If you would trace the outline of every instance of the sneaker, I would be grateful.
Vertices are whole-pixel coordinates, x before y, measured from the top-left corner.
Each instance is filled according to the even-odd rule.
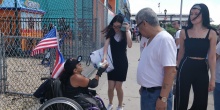
[[[113,105],[111,104],[109,104],[107,108],[107,110],[112,110],[113,109]]]
[[[123,107],[118,106],[116,110],[123,110]]]

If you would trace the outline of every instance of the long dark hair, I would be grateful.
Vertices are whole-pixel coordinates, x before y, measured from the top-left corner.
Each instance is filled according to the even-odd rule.
[[[194,7],[200,7],[200,9],[201,7],[200,12],[198,16],[201,14],[202,14],[202,25],[207,28],[209,29],[213,29],[215,28],[211,27],[210,22],[210,16],[208,7],[204,4],[202,3],[198,4],[193,5],[191,9],[190,10],[189,16],[188,19],[188,24],[187,28],[190,29],[194,26],[193,25],[190,18],[190,14],[192,9],[197,9]]]
[[[73,73],[69,72],[68,72],[64,70],[60,76],[59,79],[61,81],[62,85],[67,85],[68,84],[70,80],[69,80],[71,76]]]
[[[113,28],[113,23],[118,22],[122,24],[123,24],[124,18],[121,14],[119,14],[115,16],[114,17],[110,23],[105,29],[101,31],[104,35],[105,34],[106,39],[113,37],[115,34],[115,32]],[[122,32],[122,38],[125,38],[126,36],[126,34],[123,30]]]

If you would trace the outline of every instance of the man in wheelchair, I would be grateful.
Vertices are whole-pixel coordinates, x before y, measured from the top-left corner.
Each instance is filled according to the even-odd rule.
[[[94,88],[98,86],[99,76],[100,78],[102,74],[106,69],[108,65],[109,64],[106,64],[102,67],[99,68],[96,74],[95,78],[91,79],[85,77],[80,73],[84,70],[83,69],[80,62],[82,58],[80,55],[77,59],[71,58],[66,60],[65,64],[64,65],[64,71],[61,75],[60,78],[63,95],[65,97],[70,98],[74,100],[82,106],[82,108],[86,110],[87,109],[92,107],[90,106],[95,106],[102,110],[106,110],[106,108],[103,103],[102,100],[98,100],[100,99],[94,96],[96,96],[96,92],[95,90],[91,90],[88,88]]]

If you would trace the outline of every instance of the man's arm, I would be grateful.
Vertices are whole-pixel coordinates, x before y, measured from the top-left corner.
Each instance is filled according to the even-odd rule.
[[[176,73],[176,52],[177,54],[176,46],[174,41],[171,37],[166,39],[161,44],[160,52],[160,57],[161,63],[163,66],[163,68],[160,68],[164,70],[164,76],[162,82],[162,86],[160,94],[156,103],[156,110],[160,109],[165,110],[167,108],[167,104],[166,102],[169,96],[169,94],[173,85],[173,81],[175,77]]]
[[[161,97],[165,97],[168,98],[171,88],[172,88],[174,79],[176,75],[176,70],[175,66],[167,66],[165,67],[164,68],[164,77],[162,85],[162,87],[160,95]]]
[[[217,61],[219,57],[220,59],[220,42],[219,42],[216,47],[216,59]]]
[[[218,60],[218,59],[220,56],[220,55],[216,54],[216,60]]]
[[[180,34],[181,30],[179,30],[176,32],[176,36],[175,41],[177,47],[180,43],[180,39],[178,38],[180,38]]]
[[[179,38],[176,38],[175,41],[177,47],[180,43]]]
[[[165,96],[166,100],[168,99],[170,91],[172,87],[173,81],[176,74],[176,71],[175,66],[165,66],[164,69],[164,77],[162,85],[161,94],[160,92],[160,97],[162,97],[162,99],[159,99],[159,96],[157,101],[156,104],[156,110],[166,110],[167,106],[167,103],[163,101],[163,100]]]

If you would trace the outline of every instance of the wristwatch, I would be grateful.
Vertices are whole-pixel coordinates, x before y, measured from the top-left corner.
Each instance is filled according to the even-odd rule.
[[[159,96],[159,98],[162,102],[166,103],[167,101],[167,97],[163,97]]]

